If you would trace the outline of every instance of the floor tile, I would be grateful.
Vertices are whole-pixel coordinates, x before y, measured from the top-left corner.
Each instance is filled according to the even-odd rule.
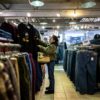
[[[43,92],[45,91],[45,86],[46,88],[49,84],[48,78],[46,74],[46,76],[45,80],[44,80],[42,88],[41,86],[41,91],[40,92],[36,94],[36,100],[100,100],[100,93],[97,93],[93,95],[81,95],[78,91],[77,93],[73,84],[69,79],[67,75],[66,75],[64,71],[60,70],[62,71],[56,70],[55,73],[55,92],[53,96],[53,94],[51,95],[47,95]]]

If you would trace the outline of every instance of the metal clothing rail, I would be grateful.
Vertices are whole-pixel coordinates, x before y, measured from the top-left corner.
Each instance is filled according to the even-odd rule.
[[[81,46],[76,46],[77,49],[86,49],[90,50],[95,49],[100,49],[100,45],[95,45],[91,44],[93,45]]]
[[[13,52],[20,51],[21,45],[19,44],[6,43],[4,43],[0,42],[0,54],[11,54]]]
[[[0,42],[0,47],[16,47],[20,48],[22,46],[19,44],[8,43],[4,43]]]

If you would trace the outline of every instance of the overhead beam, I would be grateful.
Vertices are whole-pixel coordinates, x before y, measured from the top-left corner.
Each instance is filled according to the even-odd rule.
[[[40,10],[65,10],[68,9],[66,10],[78,9],[82,9],[82,8],[74,4],[66,3],[47,3],[42,7],[37,8]],[[9,9],[14,10],[34,10],[35,8],[29,4],[12,4],[11,8]],[[100,9],[100,3],[98,3],[95,7],[89,9]],[[87,10],[87,9],[86,8],[86,10]]]
[[[73,16],[74,12],[74,10],[6,10],[2,11],[2,15],[1,13],[0,16],[13,17],[27,17],[27,12],[31,13],[31,17],[57,17],[57,13],[60,13],[61,17],[74,18],[75,19],[85,17],[100,17],[100,10],[76,10],[76,12],[77,16],[75,17]]]
[[[9,10],[11,8],[11,4],[5,4],[1,3],[2,7],[7,10]]]

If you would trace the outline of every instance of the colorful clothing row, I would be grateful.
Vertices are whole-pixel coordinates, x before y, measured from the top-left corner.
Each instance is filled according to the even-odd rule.
[[[35,86],[36,80],[35,82],[36,78],[36,69],[35,64],[33,59],[32,54],[24,53],[22,54],[18,54],[8,58],[6,57],[0,60],[0,100],[35,100]]]

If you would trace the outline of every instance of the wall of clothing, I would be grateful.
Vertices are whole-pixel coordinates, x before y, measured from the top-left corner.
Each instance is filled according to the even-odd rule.
[[[92,94],[96,93],[99,90],[100,86],[99,88],[98,83],[100,83],[100,63],[99,65],[100,60],[100,56],[97,55],[99,55],[97,51],[98,48],[100,51],[99,47],[100,48],[98,44],[97,48],[93,48],[92,46],[88,46],[80,47],[74,50],[66,50],[65,53],[63,67],[64,65],[64,69],[66,73],[70,79],[74,84],[76,88],[76,91],[78,91],[82,94]]]
[[[35,62],[31,53],[27,53],[25,52],[21,53],[17,51],[16,52],[17,45],[13,44],[12,45],[8,43],[7,45],[7,43],[3,44],[1,43],[3,45],[2,49],[4,49],[4,54],[0,55],[0,100],[35,100],[35,93],[37,92],[37,88],[39,90],[42,83],[42,70],[40,65],[39,67],[39,65],[36,61]],[[6,48],[9,47],[9,49]],[[14,51],[11,51],[12,50]]]
[[[34,60],[37,60],[37,55],[38,49],[37,45],[36,38],[39,38],[40,40],[40,36],[39,32],[32,24],[28,23],[21,23],[17,26],[14,25],[14,24],[7,22],[5,22],[1,24],[0,29],[11,34],[11,38],[13,39],[13,43],[16,43],[21,44],[21,51],[23,52],[27,52],[32,53]],[[8,36],[6,35],[5,35],[6,37]]]
[[[38,64],[34,61],[31,52],[30,54],[28,53],[21,53],[16,51],[16,48],[21,47],[14,44],[5,43],[5,45],[3,42],[3,44],[1,42],[0,47],[1,45],[1,44],[4,46],[0,48],[4,49],[1,55],[0,56],[0,100],[35,100],[36,86],[37,83],[38,85],[38,89],[41,86],[42,82],[42,72],[40,76],[39,73],[41,71],[41,67],[39,65],[37,69],[36,64]],[[38,74],[39,76],[40,77],[36,76]],[[38,68],[40,67],[40,69]],[[14,51],[11,51],[12,50]],[[37,74],[36,73],[37,71]]]
[[[0,100],[35,100],[35,93],[37,93],[39,91],[42,84],[44,73],[43,75],[44,68],[43,70],[41,66],[37,61],[37,56],[38,51],[36,38],[39,38],[40,40],[40,35],[37,29],[32,25],[28,23],[21,23],[17,26],[14,25],[8,22],[5,22],[1,24],[0,29],[0,37],[4,38],[1,40],[0,38],[0,41],[3,43],[0,43],[0,54],[2,54],[2,56],[0,56],[0,64],[1,62],[0,69]],[[20,44],[20,46],[15,44],[15,43]],[[8,43],[9,42],[11,43]]]

